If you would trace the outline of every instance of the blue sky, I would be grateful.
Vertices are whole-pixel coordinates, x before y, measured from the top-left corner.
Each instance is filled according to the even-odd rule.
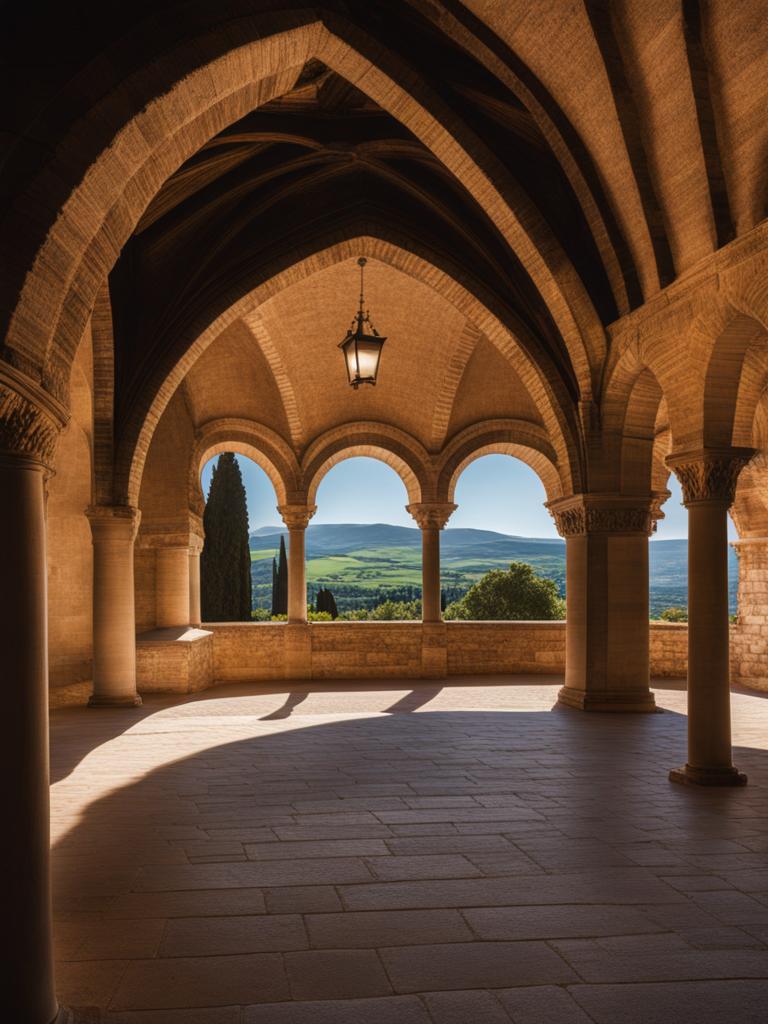
[[[535,473],[519,460],[503,455],[488,455],[470,464],[459,479],[456,490],[456,501],[459,507],[452,517],[448,527],[469,527],[525,536],[556,537],[553,521],[543,506],[545,498],[544,489]],[[406,526],[416,525],[406,511],[407,497],[404,486],[394,470],[377,460],[358,457],[341,462],[332,468],[320,484],[317,497],[318,510],[312,522],[316,524],[352,522],[363,523],[383,522]],[[247,458],[238,456],[247,493],[251,528],[279,524],[274,490],[266,474]],[[673,494],[664,507],[665,519],[660,523],[655,537],[659,539],[687,537],[687,514],[681,503],[680,487],[673,476],[668,484]],[[212,461],[203,470],[203,488],[206,496],[209,488]],[[729,523],[731,536],[736,536]]]

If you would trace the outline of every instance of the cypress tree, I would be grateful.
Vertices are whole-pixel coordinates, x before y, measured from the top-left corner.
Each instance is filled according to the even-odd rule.
[[[202,613],[204,621],[251,621],[251,567],[248,522],[247,501],[239,466],[233,453],[221,453],[214,469],[204,513],[205,542],[201,558],[201,591]]]
[[[276,614],[287,614],[288,608],[288,568],[286,550],[284,536],[281,535],[280,542],[277,576],[277,607]]]
[[[338,611],[334,596],[328,588],[320,588],[317,594],[315,608],[316,612],[326,612],[330,614],[333,619],[338,618]]]
[[[278,614],[277,607],[278,603],[277,588],[277,581],[278,577],[276,557],[273,557],[272,564],[272,578],[271,601],[271,615],[274,616]]]

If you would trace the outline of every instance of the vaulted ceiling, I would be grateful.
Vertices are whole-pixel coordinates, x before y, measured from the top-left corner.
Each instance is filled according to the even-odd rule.
[[[10,204],[23,189],[28,168],[68,124],[90,115],[99,98],[151,65],[167,86],[196,67],[197,42],[223,30],[232,48],[259,34],[318,21],[425,110],[423,130],[401,115],[401,101],[375,91],[363,76],[352,83],[316,58],[284,71],[292,84],[283,94],[216,134],[172,174],[147,206],[110,277],[116,351],[117,430],[148,379],[178,358],[194,329],[212,322],[239,298],[305,253],[360,234],[387,238],[423,256],[457,279],[503,322],[547,378],[576,404],[584,377],[563,334],[563,313],[533,277],[537,261],[578,286],[558,293],[573,317],[577,304],[600,329],[630,311],[765,217],[768,150],[768,8],[765,0],[464,0],[320,0],[310,9],[298,0],[139,0],[122,8],[119,26],[108,8],[76,0],[52,7],[43,23],[32,9],[17,9],[7,22],[10,58],[3,72],[5,92],[16,96],[4,124],[8,141],[0,169],[0,188]],[[428,120],[434,116],[483,173],[473,184],[439,160]],[[308,285],[291,293],[297,303],[330,332],[338,306]],[[486,201],[494,190],[532,248],[524,254]],[[82,160],[83,174],[100,142],[93,118],[73,161]],[[480,344],[469,372],[482,377]]]

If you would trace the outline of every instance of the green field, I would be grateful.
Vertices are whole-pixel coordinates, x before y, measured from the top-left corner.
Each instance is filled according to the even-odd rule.
[[[320,554],[314,557],[308,552],[306,568],[310,597],[320,586],[332,589],[341,610],[366,606],[371,607],[393,594],[397,599],[409,599],[420,596],[421,578],[421,547],[391,546],[353,550],[340,554]],[[441,560],[441,580],[449,600],[454,599],[492,568],[508,569],[510,558],[506,554],[502,556],[464,557],[443,556]],[[274,549],[257,548],[251,551],[254,605],[268,608],[271,598],[271,577]],[[552,555],[529,559],[541,573],[561,582],[564,568],[562,557]]]

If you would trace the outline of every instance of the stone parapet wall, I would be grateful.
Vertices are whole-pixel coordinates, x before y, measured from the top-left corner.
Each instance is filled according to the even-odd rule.
[[[213,658],[214,646],[212,633],[206,630],[188,627],[156,630],[137,636],[137,689],[141,692],[174,692],[189,693],[208,688],[215,680]]]
[[[394,677],[419,678],[422,673],[422,624],[418,622],[337,622],[333,623],[315,623],[310,626],[312,678],[375,678]]]
[[[282,623],[218,623],[204,625],[213,632],[213,679],[218,682],[255,681],[284,678],[286,674],[286,626]]]
[[[688,630],[687,623],[669,623],[661,621],[653,621],[650,627],[650,673],[652,677],[664,677],[679,678],[687,675],[688,653]]]
[[[454,622],[424,626],[419,622],[339,622],[294,626],[278,623],[208,623],[204,629],[154,630],[137,637],[137,673],[140,692],[194,692],[219,683],[296,679],[441,678],[445,676],[497,674],[563,674],[565,665],[565,622]],[[768,636],[762,623],[747,622],[731,626],[731,660],[733,681],[750,688],[768,691]],[[687,670],[687,624],[652,622],[650,629],[651,676],[683,678]],[[91,691],[90,681],[75,686],[51,688],[51,707],[85,703]]]
[[[514,622],[453,622],[447,623],[448,657],[448,675],[510,673],[563,673],[565,665],[565,623],[544,621]]]

